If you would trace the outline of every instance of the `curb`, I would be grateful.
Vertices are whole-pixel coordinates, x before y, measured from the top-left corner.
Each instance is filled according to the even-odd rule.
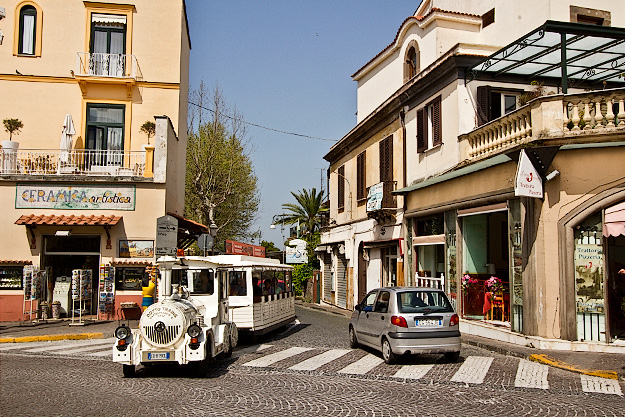
[[[75,340],[98,339],[103,339],[103,333],[83,333],[81,334],[67,334],[51,335],[31,336],[0,338],[0,343],[14,343],[37,342],[49,341],[68,340]]]
[[[529,356],[529,360],[562,369],[577,373],[609,379],[618,380],[618,375],[616,371],[610,370],[589,370],[581,369],[569,364],[550,357],[544,354],[533,354]]]

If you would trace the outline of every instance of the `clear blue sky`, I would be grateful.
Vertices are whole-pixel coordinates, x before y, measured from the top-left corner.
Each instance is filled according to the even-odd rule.
[[[192,47],[190,63],[190,85],[195,90],[202,79],[209,90],[218,85],[229,105],[235,106],[247,122],[275,129],[316,137],[339,140],[356,125],[356,83],[350,76],[392,42],[401,23],[414,12],[421,1],[319,0],[312,1],[290,0],[245,1],[241,0],[186,0]],[[262,204],[253,230],[261,230],[263,240],[273,241],[277,246],[282,247],[280,228],[270,230],[272,216],[282,213],[281,204],[296,203],[290,192],[321,186],[321,168],[327,169],[328,163],[322,158],[335,142],[298,137],[248,126],[248,136],[254,145],[253,164],[259,183]],[[326,173],[324,169],[322,186],[326,186]]]

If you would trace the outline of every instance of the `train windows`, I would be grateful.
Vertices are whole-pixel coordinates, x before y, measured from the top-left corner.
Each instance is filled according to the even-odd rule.
[[[205,294],[212,295],[214,292],[214,270],[210,269],[202,269],[200,270],[190,270],[187,272],[187,276],[192,283],[192,286],[190,290],[192,294]]]
[[[247,286],[246,275],[247,275],[245,271],[229,271],[229,277],[230,293],[229,291],[230,296],[247,296]]]

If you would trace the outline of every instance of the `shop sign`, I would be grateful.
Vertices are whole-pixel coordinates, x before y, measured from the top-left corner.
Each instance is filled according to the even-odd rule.
[[[119,258],[154,258],[154,240],[119,240]]]
[[[288,264],[301,264],[308,263],[307,246],[307,242],[301,239],[294,239],[289,242],[289,246],[285,246],[286,254],[286,258],[285,262]]]
[[[574,258],[576,290],[576,306],[577,312],[592,313],[604,313],[603,263],[603,251],[601,245],[591,244],[577,244],[575,247]]]
[[[86,186],[34,184],[16,184],[15,209],[86,209],[109,210],[135,210],[136,187],[132,185],[118,185]]]
[[[155,256],[176,256],[177,250],[178,220],[172,216],[167,215],[157,218],[156,243]]]
[[[265,247],[261,246],[253,245],[235,241],[230,240],[226,240],[226,254],[244,255],[265,258]]]
[[[515,196],[522,196],[538,198],[543,198],[543,188],[542,179],[531,161],[525,152],[525,150],[521,150],[518,163],[515,181]]]
[[[371,211],[382,210],[383,191],[383,187],[384,183],[380,181],[380,183],[373,185],[369,188],[367,199],[367,209],[366,207],[367,212]]]

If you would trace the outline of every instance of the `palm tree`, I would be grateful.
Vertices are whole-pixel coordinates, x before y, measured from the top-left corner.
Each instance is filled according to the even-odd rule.
[[[329,209],[322,206],[322,190],[318,194],[315,187],[309,191],[305,189],[298,193],[290,192],[296,200],[297,204],[288,203],[281,206],[284,209],[291,212],[282,216],[284,224],[296,224],[298,222],[303,235],[307,235],[319,230],[321,225],[321,213],[325,212]]]

